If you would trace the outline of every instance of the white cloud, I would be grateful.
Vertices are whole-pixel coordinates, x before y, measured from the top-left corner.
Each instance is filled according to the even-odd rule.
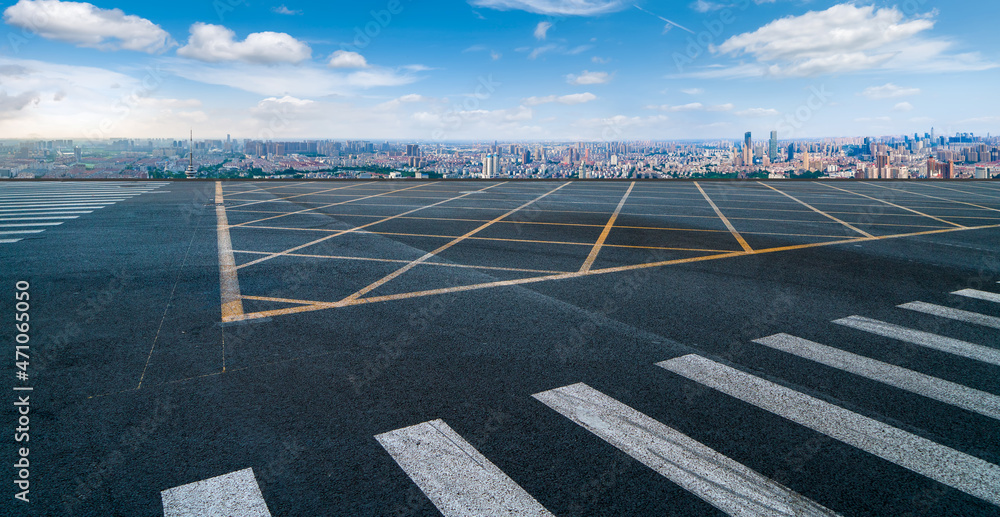
[[[611,62],[611,58],[602,58],[598,56],[595,56],[591,59],[593,63],[600,64],[607,64]]]
[[[557,49],[560,46],[552,44],[536,48],[529,54],[528,59],[532,60],[536,59],[543,54]]]
[[[775,109],[757,108],[751,108],[749,109],[735,112],[736,115],[741,116],[753,117],[768,116],[774,116],[782,114]]]
[[[366,69],[347,72],[343,72],[316,64],[306,63],[299,65],[281,64],[270,67],[263,67],[241,63],[207,64],[178,59],[166,59],[163,67],[171,73],[187,79],[206,83],[226,86],[267,96],[293,95],[299,97],[321,97],[327,95],[355,95],[362,90],[378,87],[400,86],[416,82],[420,78],[410,73],[388,69],[371,67]]]
[[[726,103],[726,104],[710,106],[707,108],[707,111],[715,111],[719,112],[724,111],[731,111],[735,106],[731,103]]]
[[[312,55],[309,46],[285,33],[269,32],[250,33],[244,41],[235,41],[235,32],[223,26],[197,22],[190,27],[190,36],[187,44],[177,50],[177,55],[208,62],[231,62],[235,61],[259,64],[300,63]]]
[[[367,68],[368,64],[366,60],[361,54],[354,52],[342,50],[336,50],[330,57],[328,64],[329,67],[334,68]]]
[[[699,95],[705,92],[704,91],[704,90],[700,88],[691,88],[689,89],[682,89],[681,92],[690,95]]]
[[[545,21],[539,22],[534,31],[534,37],[539,40],[545,40],[547,37],[547,31],[554,25],[550,22]]]
[[[281,6],[272,8],[272,12],[285,15],[300,15],[304,11],[298,10],[294,10],[290,9],[283,4]]]
[[[162,52],[176,44],[167,32],[149,20],[133,15],[127,15],[119,9],[101,9],[89,3],[54,0],[21,0],[4,11],[4,20],[7,24],[37,33],[45,38],[103,50],[117,50],[121,49],[153,53]]]
[[[526,106],[535,106],[548,103],[558,103],[568,105],[573,105],[586,103],[597,99],[597,96],[588,92],[587,93],[573,94],[561,96],[552,95],[544,97],[531,97],[523,100],[522,104]]]
[[[591,72],[586,70],[579,75],[570,74],[566,76],[568,83],[578,85],[588,85],[605,84],[611,81],[613,77],[612,75],[605,72]]]
[[[875,100],[894,98],[916,95],[922,91],[918,88],[910,88],[900,87],[892,83],[888,83],[881,86],[874,86],[867,88],[862,92],[857,94]]]
[[[902,102],[895,105],[893,109],[897,111],[905,112],[914,110],[914,106],[908,102]]]
[[[736,57],[751,56],[757,63],[744,63],[720,69],[708,69],[689,75],[693,77],[752,77],[756,76],[795,77],[848,73],[874,69],[887,69],[928,72],[932,71],[985,70],[996,66],[981,59],[977,53],[949,54],[952,42],[928,39],[922,35],[935,26],[932,13],[908,18],[896,7],[880,8],[843,3],[822,11],[811,11],[800,16],[790,16],[773,21],[754,31],[733,36],[718,46],[709,46],[713,53]]]
[[[625,0],[469,0],[470,4],[479,7],[485,7],[500,10],[522,10],[538,14],[588,16],[604,14],[620,10],[626,8],[629,3]]]

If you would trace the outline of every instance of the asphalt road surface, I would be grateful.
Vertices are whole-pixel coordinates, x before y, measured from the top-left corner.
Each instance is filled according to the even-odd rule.
[[[0,186],[0,337],[4,343],[3,515],[123,516],[708,515],[983,516],[1000,514],[1000,182],[502,182],[423,181],[305,182],[4,182]],[[30,315],[29,341],[18,358],[16,317]]]

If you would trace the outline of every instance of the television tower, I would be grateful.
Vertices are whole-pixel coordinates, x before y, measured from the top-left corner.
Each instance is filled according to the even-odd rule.
[[[189,160],[189,164],[185,172],[186,178],[191,179],[196,176],[196,171],[193,165],[193,128],[191,131],[189,148],[190,154]]]

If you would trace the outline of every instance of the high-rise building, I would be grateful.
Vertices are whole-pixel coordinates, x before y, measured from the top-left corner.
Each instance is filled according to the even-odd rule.
[[[751,166],[753,163],[753,154],[752,145],[751,132],[746,132],[745,135],[744,144],[742,152],[744,166]]]
[[[794,143],[790,143],[787,149],[787,161],[791,162],[794,158],[795,151],[795,147]]]
[[[499,162],[500,158],[498,154],[492,153],[483,157],[483,165],[482,178],[494,178],[498,176],[500,167]]]
[[[776,162],[778,157],[778,148],[777,131],[772,130],[770,134],[769,148],[768,157],[770,162]]]
[[[190,136],[189,157],[189,164],[185,172],[186,178],[190,179],[195,177],[197,173],[193,165],[193,152],[194,148],[193,139],[193,129]]]
[[[878,179],[889,179],[889,171],[888,167],[889,161],[889,157],[887,154],[883,154],[879,153],[875,158],[875,167],[877,171],[875,178]]]
[[[420,157],[420,149],[418,144],[407,144],[406,149],[406,157]]]
[[[82,149],[78,146],[77,145],[74,149],[75,162],[79,164],[82,160]]]

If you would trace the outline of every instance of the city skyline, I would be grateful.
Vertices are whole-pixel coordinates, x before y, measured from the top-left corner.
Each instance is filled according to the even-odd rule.
[[[315,138],[434,141],[518,140],[522,141],[735,140],[747,130],[764,142],[773,130],[779,140],[921,134],[936,126],[938,134],[997,134],[1000,106],[990,86],[998,77],[997,39],[989,22],[1000,8],[982,1],[942,6],[923,0],[865,3],[738,0],[728,5],[700,0],[680,7],[602,0],[458,0],[432,6],[401,0],[377,1],[335,6],[292,2],[252,5],[235,0],[175,3],[165,7],[124,1],[92,4],[51,0],[24,0],[2,4],[5,35],[0,44],[0,138],[175,138],[192,128],[206,138],[283,139]]]

